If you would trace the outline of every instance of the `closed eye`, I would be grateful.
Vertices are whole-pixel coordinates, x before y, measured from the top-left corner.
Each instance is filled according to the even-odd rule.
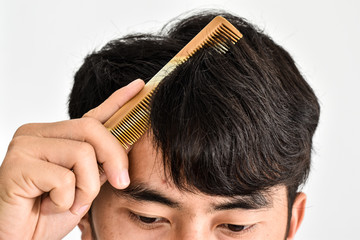
[[[165,223],[169,223],[170,222],[166,219],[161,217],[155,217],[142,215],[129,211],[129,218],[134,222],[140,227],[144,229],[150,230],[159,227],[163,224]]]
[[[235,237],[238,237],[243,235],[251,231],[252,231],[255,226],[255,224],[249,225],[245,225],[227,224],[222,224],[218,226],[218,227],[222,229],[225,234]]]

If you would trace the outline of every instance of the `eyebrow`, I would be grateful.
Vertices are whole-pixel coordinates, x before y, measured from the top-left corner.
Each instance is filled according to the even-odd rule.
[[[239,209],[254,210],[268,208],[272,206],[272,202],[261,193],[255,193],[251,195],[239,196],[230,197],[232,198],[230,200],[223,203],[213,205],[213,209],[216,211],[228,210]]]
[[[122,197],[130,198],[137,201],[141,201],[157,203],[167,206],[171,208],[181,208],[181,204],[175,200],[168,196],[154,189],[149,188],[145,183],[133,182],[125,189],[118,189],[111,187],[117,196]],[[254,210],[258,209],[267,208],[271,206],[271,202],[261,193],[256,193],[251,195],[230,197],[230,199],[225,201],[225,202],[213,204],[211,210],[212,211],[218,211],[239,209]]]
[[[157,203],[165,205],[172,208],[180,208],[180,203],[177,202],[169,197],[166,196],[162,193],[154,189],[148,188],[145,184],[141,183],[132,183],[125,189],[116,189],[112,187],[113,190],[117,196],[131,198],[138,201],[145,201]]]

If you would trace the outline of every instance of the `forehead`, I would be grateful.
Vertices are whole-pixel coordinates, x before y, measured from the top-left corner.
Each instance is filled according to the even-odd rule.
[[[196,199],[214,203],[218,202],[222,202],[228,199],[239,197],[244,198],[244,202],[253,203],[249,208],[261,208],[261,206],[268,206],[272,205],[273,199],[274,197],[282,201],[286,200],[286,191],[285,187],[273,187],[268,191],[246,196],[236,196],[230,197],[210,196],[202,193],[195,189],[190,189],[195,191],[184,191],[177,188],[165,172],[162,159],[162,154],[154,148],[151,134],[145,134],[133,147],[129,154],[129,170],[131,182],[130,188],[127,190],[134,192],[133,190],[136,189],[155,191],[166,196],[171,196],[171,199],[176,199],[176,202],[187,201],[191,199],[195,200]]]
[[[150,181],[160,184],[166,183],[165,175],[162,163],[162,158],[160,154],[154,148],[151,135],[147,133],[142,136],[133,146],[133,147],[129,153],[129,171],[130,177],[132,181],[145,182]]]

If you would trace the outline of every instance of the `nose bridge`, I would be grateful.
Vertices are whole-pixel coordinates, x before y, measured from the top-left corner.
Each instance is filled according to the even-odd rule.
[[[203,235],[205,234],[200,230],[202,229],[190,228],[185,228],[181,231],[174,234],[176,235],[175,238],[177,240],[205,240],[209,239]]]
[[[176,227],[176,231],[174,233],[174,240],[207,240],[211,239],[211,232],[209,228],[206,224],[206,221],[203,221],[203,219],[195,217],[193,217],[187,219]]]

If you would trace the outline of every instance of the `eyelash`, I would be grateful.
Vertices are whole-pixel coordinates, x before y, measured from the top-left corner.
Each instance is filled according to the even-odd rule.
[[[137,224],[142,228],[146,230],[151,230],[155,229],[161,225],[163,223],[169,223],[169,221],[163,218],[149,217],[143,216],[129,211],[129,218]],[[236,237],[238,237],[252,231],[255,225],[256,224],[250,225],[246,225],[226,224],[222,224],[218,227],[224,228],[226,232],[229,236]],[[234,230],[231,230],[232,227],[238,227],[243,228],[238,231]],[[142,221],[146,219],[150,220],[151,221],[147,223],[144,221]],[[143,220],[140,219],[143,218]],[[159,219],[158,221],[156,220]]]
[[[227,224],[222,224],[218,227],[224,228],[228,235],[232,236],[234,237],[243,235],[254,230],[255,224],[251,225],[245,225]],[[242,227],[244,228],[238,231],[230,230],[231,226],[234,227]]]
[[[156,228],[160,225],[164,223],[168,223],[169,221],[163,218],[149,217],[139,215],[130,211],[129,212],[129,218],[137,224],[142,228],[147,230],[151,230]],[[146,223],[145,221],[141,220],[141,218],[146,219],[150,219],[150,220],[154,219],[154,222],[152,222]],[[158,221],[156,220],[159,219]]]

